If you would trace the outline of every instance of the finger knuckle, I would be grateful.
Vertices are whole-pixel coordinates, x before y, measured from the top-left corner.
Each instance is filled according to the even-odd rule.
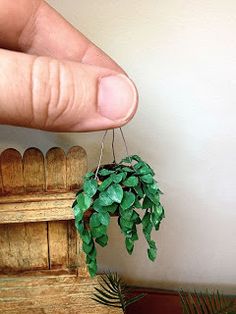
[[[37,127],[50,130],[51,129],[59,129],[62,124],[65,126],[66,122],[66,118],[69,114],[71,109],[74,105],[75,101],[75,83],[73,75],[73,72],[66,62],[46,57],[36,57],[33,63],[32,68],[31,82],[32,98],[31,102],[34,120]]]

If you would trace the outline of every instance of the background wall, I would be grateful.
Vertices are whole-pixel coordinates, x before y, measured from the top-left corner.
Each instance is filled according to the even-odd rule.
[[[236,183],[236,125],[235,120],[236,108],[235,104],[236,94],[236,0],[167,0],[163,1],[155,0],[142,1],[138,0],[99,0],[95,1],[89,0],[51,0],[47,1],[86,35],[116,60],[127,71],[137,84],[140,96],[140,107],[135,119],[124,129],[131,153],[138,153],[156,169],[158,180],[165,194],[163,200],[166,210],[166,217],[159,232],[153,235],[159,246],[159,256],[155,263],[149,262],[146,257],[146,244],[143,237],[131,257],[124,250],[123,239],[115,225],[111,226],[110,234],[111,240],[108,248],[99,250],[99,262],[102,269],[117,270],[133,283],[142,285],[169,288],[214,286],[229,292],[236,292],[236,201],[235,197]],[[22,150],[35,144],[45,152],[51,146],[58,145],[67,148],[72,145],[80,144],[87,149],[91,167],[96,164],[99,148],[98,143],[103,133],[83,134],[56,134],[4,126],[0,126],[0,149],[12,146]],[[117,152],[122,150],[122,141],[117,142]],[[110,157],[107,146],[106,161]]]

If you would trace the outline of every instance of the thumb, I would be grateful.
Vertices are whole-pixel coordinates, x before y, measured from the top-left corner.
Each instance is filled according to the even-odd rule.
[[[128,77],[112,70],[75,62],[59,60],[48,57],[39,57],[0,49],[0,123],[54,131],[91,131],[119,127],[125,124],[132,118],[136,111],[137,107],[137,93],[134,85]]]

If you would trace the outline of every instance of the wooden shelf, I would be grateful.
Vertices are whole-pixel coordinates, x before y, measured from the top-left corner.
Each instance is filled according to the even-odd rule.
[[[74,275],[53,275],[49,276],[42,276],[24,277],[20,276],[16,277],[0,277],[0,313],[5,314],[9,313],[14,314],[34,313],[59,314],[71,313],[90,314],[96,313],[103,314],[120,314],[123,312],[118,309],[112,309],[108,307],[100,305],[90,298],[93,296],[94,288],[97,284],[97,277],[94,279],[81,279]]]
[[[75,219],[72,208],[72,204],[74,200],[75,196],[74,192],[63,192],[61,193],[44,193],[28,194],[5,196],[0,197],[0,224],[12,223],[33,222],[46,221],[69,220]]]

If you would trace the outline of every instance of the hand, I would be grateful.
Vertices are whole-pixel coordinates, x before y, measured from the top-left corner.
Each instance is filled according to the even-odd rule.
[[[0,97],[0,124],[7,124],[54,131],[89,131],[120,127],[129,121],[135,113],[137,106],[137,93],[134,85],[119,66],[103,52],[86,38],[45,2],[41,0],[0,0],[0,48]]]

